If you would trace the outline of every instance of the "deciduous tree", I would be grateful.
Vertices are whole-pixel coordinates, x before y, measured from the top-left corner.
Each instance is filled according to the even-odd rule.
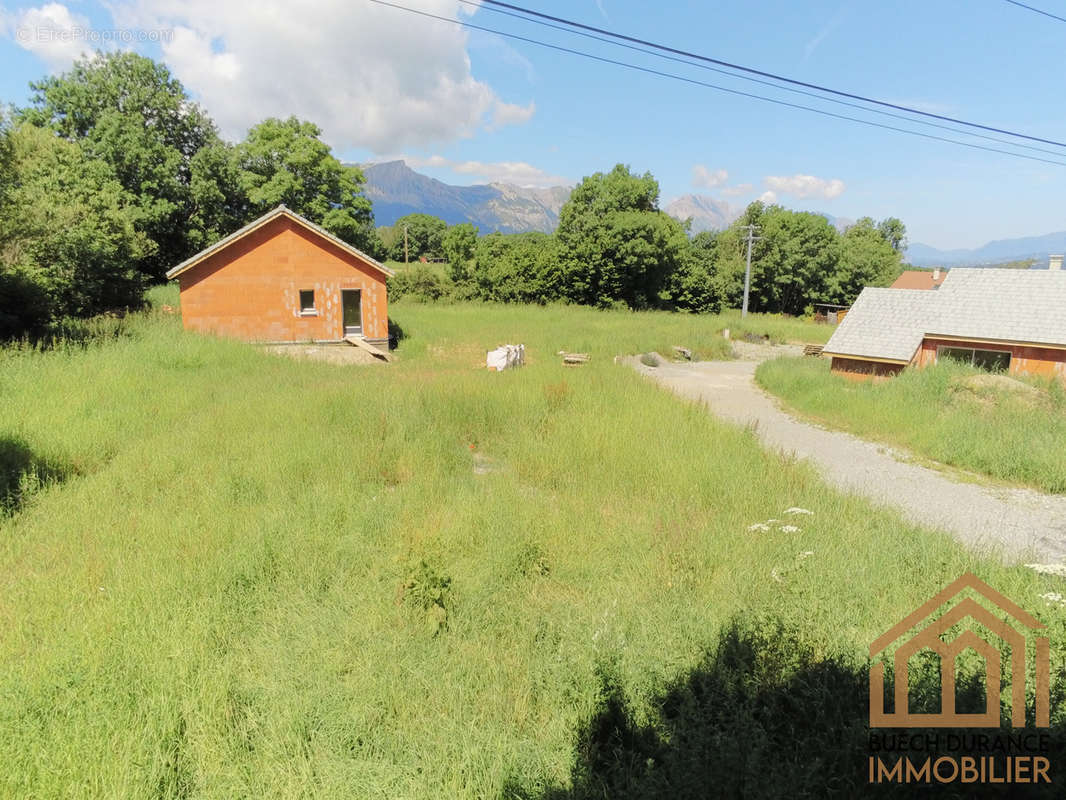
[[[659,307],[670,276],[681,266],[688,246],[687,237],[681,224],[658,209],[659,184],[650,173],[635,176],[627,166],[619,164],[609,173],[597,173],[584,179],[574,190],[561,211],[557,235],[561,251],[565,296],[576,302],[604,307],[621,304],[634,308]]]
[[[495,232],[479,239],[476,246],[476,267],[472,275],[478,296],[484,299],[504,302],[545,303],[561,298],[561,275],[557,242],[554,236],[542,233],[503,234]]]
[[[388,255],[394,260],[403,262],[405,255],[405,227],[406,229],[406,244],[408,260],[413,261],[423,256],[436,258],[443,254],[443,240],[448,227],[446,221],[428,214],[414,213],[400,217],[392,227],[393,244]]]
[[[841,252],[839,264],[827,281],[825,300],[831,302],[845,304],[850,303],[865,286],[888,286],[901,272],[901,254],[885,237],[880,229],[870,217],[864,217],[847,229],[841,239]]]
[[[223,178],[193,164],[200,149],[219,143],[215,126],[164,65],[128,51],[102,53],[77,61],[68,72],[30,83],[34,93],[30,106],[20,112],[21,120],[48,127],[68,141],[77,143],[88,160],[103,160],[137,207],[137,226],[155,245],[145,250],[137,265],[145,274],[158,279],[169,268],[197,250],[208,237],[229,225],[217,205],[197,206],[198,199],[214,196],[215,190],[203,185],[203,181]],[[193,192],[194,179],[201,185]]]
[[[86,156],[78,144],[61,139],[51,130],[23,123],[7,134],[10,182],[0,207],[0,332],[7,336],[36,331],[53,319],[65,316],[83,317],[109,310],[136,306],[140,303],[144,277],[135,267],[155,245],[138,228],[140,205],[126,192],[106,162]]]
[[[270,118],[252,128],[245,140],[234,148],[235,170],[241,190],[247,199],[247,218],[255,218],[282,203],[355,247],[368,251],[376,250],[371,203],[362,193],[365,178],[358,167],[342,165],[332,154],[328,145],[320,139],[321,130],[313,123],[290,117],[285,120]]]
[[[692,237],[687,255],[668,280],[666,293],[664,299],[669,307],[676,310],[704,313],[716,313],[721,310],[722,302],[715,280],[715,267],[717,255],[718,233],[708,231],[699,233]]]
[[[452,279],[456,282],[463,282],[469,278],[469,262],[473,259],[477,242],[478,229],[470,223],[460,223],[449,228],[442,239],[442,250],[444,257],[448,263]]]
[[[889,217],[877,224],[877,229],[885,240],[897,253],[901,253],[907,247],[907,239],[906,228],[902,221],[894,217]]]

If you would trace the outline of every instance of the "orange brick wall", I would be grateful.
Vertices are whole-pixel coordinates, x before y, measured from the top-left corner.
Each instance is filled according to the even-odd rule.
[[[896,375],[903,369],[903,365],[834,356],[831,361],[831,371],[835,374],[850,380],[861,381],[869,380],[880,381]]]
[[[925,339],[915,360],[916,365],[925,366],[936,363],[937,348],[941,346],[952,347],[970,347],[979,349],[1006,350],[1011,353],[1010,373],[1051,376],[1066,379],[1066,350],[1020,345],[1003,345],[978,342],[966,342],[932,339]]]
[[[341,289],[361,289],[363,336],[368,339],[388,338],[385,276],[380,271],[282,215],[178,276],[184,328],[253,341],[293,341],[336,340],[343,338]],[[314,289],[317,316],[299,315],[299,291]]]

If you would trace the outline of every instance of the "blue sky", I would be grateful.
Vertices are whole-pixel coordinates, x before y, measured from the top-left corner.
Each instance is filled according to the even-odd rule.
[[[900,216],[913,240],[939,247],[976,247],[989,240],[1066,230],[1066,207],[1062,195],[1066,167],[1028,161],[871,128],[632,71],[357,0],[263,1],[246,5],[216,0],[125,0],[0,4],[0,100],[19,105],[28,100],[28,81],[67,68],[79,52],[93,46],[129,47],[164,60],[233,140],[264,117],[294,114],[318,122],[338,155],[353,162],[405,157],[415,168],[453,184],[503,180],[532,186],[574,181],[620,162],[658,177],[663,204],[681,194],[705,194],[738,208],[762,195],[793,208],[823,211],[846,218]],[[1066,105],[1063,96],[1066,25],[998,0],[919,2],[740,0],[653,3],[624,0],[524,0],[530,8],[838,89],[1066,142]],[[405,6],[735,88],[995,147],[1001,145],[839,107],[528,24],[458,0],[393,0]],[[1063,0],[1043,0],[1043,8],[1066,16]]]

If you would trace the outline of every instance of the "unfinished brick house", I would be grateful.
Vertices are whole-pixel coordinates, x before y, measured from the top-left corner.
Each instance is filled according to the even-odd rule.
[[[865,288],[821,352],[832,358],[832,372],[854,379],[882,379],[896,374],[909,365],[923,367],[948,357],[988,369],[1017,374],[1050,375],[1066,380],[1066,273],[1062,270],[965,269],[953,268],[936,291],[886,288]]]
[[[284,206],[280,206],[171,269],[166,277],[179,280],[183,324],[186,329],[259,342],[338,342],[354,336],[376,346],[388,346],[388,328],[386,278],[394,274],[377,261]]]

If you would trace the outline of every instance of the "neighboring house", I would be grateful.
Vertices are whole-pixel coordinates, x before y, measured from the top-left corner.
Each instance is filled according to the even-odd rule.
[[[186,329],[260,342],[283,342],[337,341],[354,336],[376,345],[388,345],[388,330],[386,278],[394,274],[377,261],[282,205],[168,271],[167,278],[179,280],[183,324]]]
[[[821,352],[832,357],[832,371],[854,379],[881,378],[896,374],[908,365],[926,366],[946,357],[1005,372],[1056,376],[1066,381],[1066,270],[969,269],[953,268],[936,292],[886,288],[867,288],[862,291],[850,311]]]
[[[906,270],[894,281],[889,288],[898,289],[914,289],[929,290],[938,288],[947,277],[947,271],[937,268],[931,271],[913,270]]]
[[[842,321],[847,313],[849,306],[836,304],[822,303],[814,303],[813,305],[815,322],[824,323],[835,325]]]

